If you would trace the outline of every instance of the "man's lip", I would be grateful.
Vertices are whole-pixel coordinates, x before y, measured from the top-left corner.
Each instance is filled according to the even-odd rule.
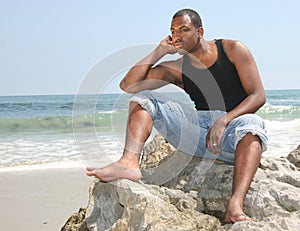
[[[174,45],[176,48],[181,47],[183,46],[183,42],[175,42]]]

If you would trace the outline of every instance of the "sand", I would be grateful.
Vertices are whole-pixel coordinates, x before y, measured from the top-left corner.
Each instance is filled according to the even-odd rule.
[[[88,189],[93,178],[86,177],[84,168],[79,168],[75,169],[54,169],[12,172],[0,172],[0,203],[1,207],[0,212],[0,230],[19,231],[53,231],[60,230],[71,214],[78,211],[80,207],[86,207],[88,202]]]

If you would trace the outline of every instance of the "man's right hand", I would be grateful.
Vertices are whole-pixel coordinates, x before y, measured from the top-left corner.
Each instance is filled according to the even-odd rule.
[[[167,36],[161,41],[159,45],[165,50],[166,54],[174,54],[178,52],[174,45],[173,44],[171,36],[167,35],[169,36]]]

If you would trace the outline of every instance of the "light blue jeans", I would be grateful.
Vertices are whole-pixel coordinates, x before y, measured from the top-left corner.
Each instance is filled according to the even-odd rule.
[[[245,114],[233,120],[226,128],[222,140],[221,153],[218,155],[209,152],[206,146],[206,137],[209,130],[216,120],[227,112],[221,111],[198,111],[188,105],[177,102],[173,99],[162,94],[148,90],[144,90],[132,96],[129,101],[137,102],[139,104],[149,113],[153,121],[153,125],[158,132],[165,137],[168,142],[178,149],[188,154],[210,159],[215,159],[233,163],[234,161],[234,154],[238,143],[247,133],[251,133],[259,137],[264,151],[266,150],[267,143],[267,139],[264,121],[258,116],[254,114]]]

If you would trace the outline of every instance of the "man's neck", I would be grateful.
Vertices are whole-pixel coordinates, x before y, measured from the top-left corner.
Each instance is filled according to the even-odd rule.
[[[194,50],[194,51],[187,54],[190,58],[191,64],[196,67],[198,68],[202,68],[211,66],[215,61],[217,57],[217,51],[215,43],[211,41],[207,41],[201,38],[197,49]]]

